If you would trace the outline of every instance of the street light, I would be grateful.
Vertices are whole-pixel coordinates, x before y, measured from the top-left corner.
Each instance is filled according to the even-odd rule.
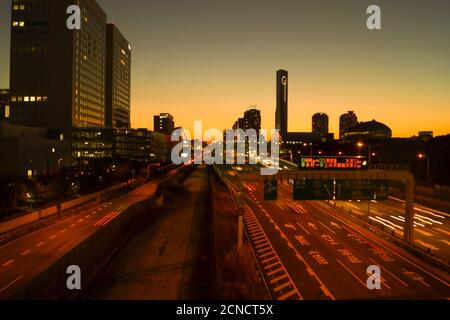
[[[428,156],[427,158],[427,155],[423,153],[419,153],[417,156],[419,160],[421,160],[426,159],[427,165],[427,172],[426,181],[429,182],[430,174],[430,160]]]

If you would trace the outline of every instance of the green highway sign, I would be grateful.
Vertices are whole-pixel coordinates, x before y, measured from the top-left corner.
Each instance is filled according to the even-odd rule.
[[[389,184],[387,180],[337,180],[305,179],[294,180],[293,193],[293,199],[296,200],[374,200],[388,200],[388,190]]]
[[[264,183],[264,200],[277,200],[277,180],[265,180]]]
[[[323,180],[315,179],[317,180],[305,179],[298,179],[294,181],[293,200],[326,200],[333,199],[333,180]]]
[[[388,200],[388,181],[384,180],[337,180],[336,185],[335,194],[336,200]]]

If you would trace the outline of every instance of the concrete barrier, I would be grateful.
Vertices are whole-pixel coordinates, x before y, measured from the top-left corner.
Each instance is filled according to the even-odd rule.
[[[102,227],[89,237],[77,245],[64,255],[47,269],[20,288],[12,295],[11,299],[66,299],[79,298],[92,280],[96,276],[98,272],[121,247],[127,242],[134,232],[138,228],[148,219],[152,216],[153,209],[156,208],[156,197],[154,195],[148,199],[141,201],[125,208],[123,212],[106,226]],[[82,291],[76,290],[72,291],[67,288],[66,281],[69,276],[66,272],[68,267],[75,264],[81,268],[81,277]]]
[[[0,224],[0,234],[2,234],[15,229],[33,222],[37,221],[42,218],[57,214],[57,210],[56,205],[50,207],[27,214],[23,215],[19,217],[8,220]],[[121,185],[115,185],[106,189],[71,200],[65,202],[61,204],[61,210],[63,211],[74,207],[90,201],[109,193],[113,192],[119,189]]]

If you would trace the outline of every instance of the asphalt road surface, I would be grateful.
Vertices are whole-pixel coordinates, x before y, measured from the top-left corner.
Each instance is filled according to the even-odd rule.
[[[45,270],[61,257],[100,228],[104,227],[123,212],[127,207],[152,195],[158,186],[156,180],[136,188],[130,192],[108,201],[93,203],[87,208],[79,213],[59,221],[36,231],[23,236],[0,247],[0,298],[6,298],[12,294],[14,290],[27,282]],[[160,179],[166,179],[175,173],[171,172]]]
[[[292,189],[287,185],[278,183],[278,201],[264,201],[263,188],[262,183],[245,183],[245,197],[247,205],[244,219],[262,269],[265,273],[265,277],[274,299],[446,299],[450,298],[449,276],[446,272],[436,269],[407,252],[348,220],[328,205],[320,201],[292,201]],[[367,285],[368,275],[367,268],[373,265],[379,266],[381,273],[381,289],[370,290]],[[234,174],[230,167],[222,166],[221,170],[233,180]]]

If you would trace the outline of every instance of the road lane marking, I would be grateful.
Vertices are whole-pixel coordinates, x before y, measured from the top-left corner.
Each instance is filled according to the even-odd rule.
[[[53,236],[49,237],[49,240],[51,240],[55,238],[56,238],[57,235],[55,234],[56,235],[51,235]]]
[[[278,206],[281,210],[285,210],[284,209],[282,206],[277,203],[279,202],[275,202],[274,202],[276,206],[277,204],[277,208]]]
[[[279,268],[274,270],[269,272],[269,273],[266,274],[269,276],[271,276],[276,274],[277,273],[284,271],[284,268],[282,267]]]
[[[320,224],[328,230],[334,234],[336,234],[335,231],[330,228],[320,221],[319,220],[319,224]]]
[[[37,244],[36,247],[38,247],[42,246],[45,242],[41,242]]]
[[[405,275],[409,277],[411,279],[415,281],[417,281],[430,288],[432,286],[425,282],[423,277],[415,272],[406,270],[407,269],[403,268],[402,269]]]
[[[297,292],[294,290],[291,291],[279,297],[278,300],[285,300],[290,297],[296,294]]]
[[[295,248],[288,238],[283,234],[281,232],[281,236],[287,241],[288,245],[294,252],[299,260],[303,262],[307,269],[311,269],[312,273],[311,276],[318,282],[321,289],[324,294],[332,300],[335,300],[335,298],[331,292],[325,285],[315,272],[313,272],[310,266],[307,262],[300,254]],[[270,219],[271,223],[273,224],[275,229],[280,231],[280,229],[273,219]],[[317,230],[316,226],[310,223],[309,225],[311,228],[311,225]],[[270,260],[263,262],[266,263],[275,259],[273,258],[268,259]],[[296,289],[301,299],[303,299],[299,293],[297,288],[294,289]],[[249,209],[252,214],[254,215],[253,210]],[[295,285],[292,281],[293,286],[295,287]]]
[[[79,223],[83,221],[85,219],[79,219],[77,222]]]
[[[278,292],[287,287],[291,285],[291,283],[289,282],[287,282],[283,284],[275,288],[274,287],[274,292]]]
[[[28,249],[28,250],[25,251],[21,253],[21,256],[24,256],[31,252],[32,251]]]
[[[375,259],[369,258],[369,260],[373,262],[376,265],[380,266],[382,270],[382,272],[386,272],[399,282],[406,287],[408,287],[408,284],[396,276],[386,268],[374,260]]]
[[[1,289],[0,288],[0,293],[4,291],[15,283],[21,279],[24,275],[22,275],[20,276]]]
[[[15,260],[12,259],[8,261],[3,264],[4,268],[5,267],[13,263]]]
[[[279,281],[284,279],[287,278],[289,279],[288,275],[286,273],[278,277],[271,280],[270,282],[271,284],[275,284],[275,283],[279,282]],[[289,280],[287,283],[290,284]],[[274,291],[276,291],[275,289]]]
[[[364,238],[368,239],[372,242],[377,243],[385,249],[389,251],[406,262],[412,265],[428,275],[442,283],[448,287],[449,283],[435,275],[426,269],[415,263],[409,259],[396,252],[387,245],[380,243],[372,238],[376,235],[370,234],[370,231],[361,229],[360,230],[352,226],[347,222],[338,218],[337,216],[331,213],[327,210],[323,208],[318,206],[311,202],[308,202],[313,206],[314,206],[331,217],[337,220],[349,228],[358,233]],[[369,241],[368,243],[373,246]]]
[[[60,231],[60,233],[64,233],[68,230],[66,229],[64,229]]]
[[[311,235],[311,233],[298,222],[296,222],[298,226],[304,230],[307,235]]]
[[[338,259],[336,259],[338,263],[350,273],[364,288],[367,288],[367,284],[365,283],[356,275],[348,268]]]

